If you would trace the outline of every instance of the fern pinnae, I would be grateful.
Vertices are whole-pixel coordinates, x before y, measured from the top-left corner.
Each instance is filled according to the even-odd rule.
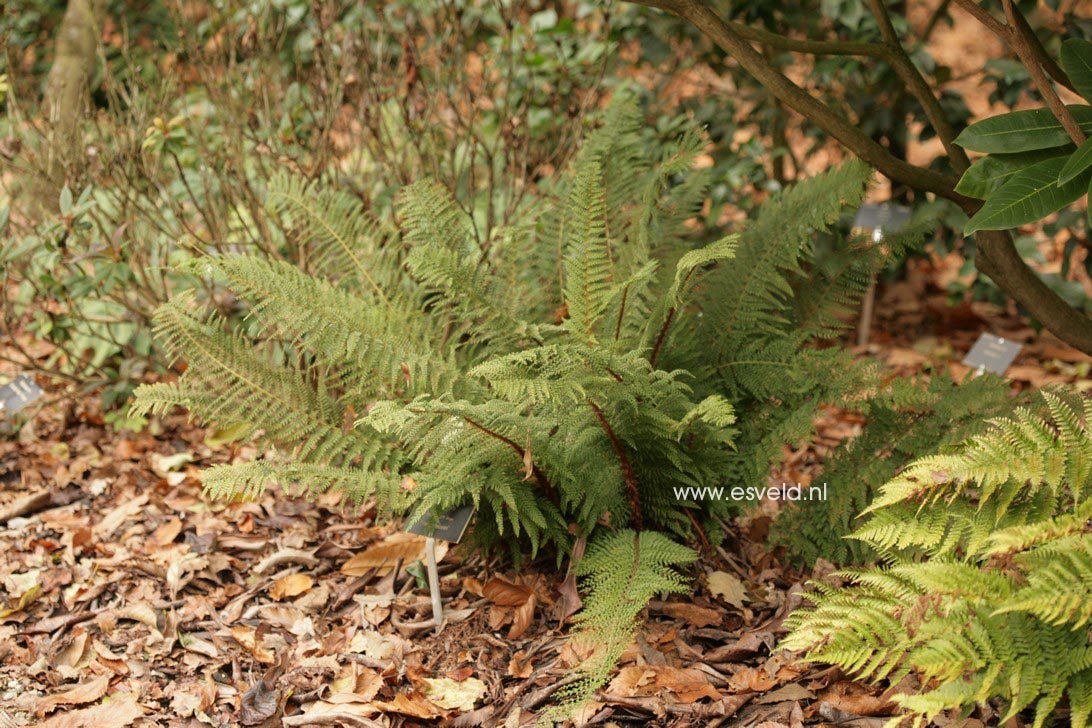
[[[321,242],[319,246],[320,259],[330,257],[333,249],[341,252],[384,305],[389,305],[387,295],[369,271],[356,247],[360,240],[374,234],[376,230],[366,224],[367,217],[358,201],[339,191],[321,188],[314,182],[307,182],[303,177],[281,173],[273,178],[267,193],[268,203],[276,214],[288,211],[304,217]]]

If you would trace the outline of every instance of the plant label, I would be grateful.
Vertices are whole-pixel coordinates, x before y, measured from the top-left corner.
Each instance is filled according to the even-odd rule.
[[[473,505],[466,505],[439,515],[433,526],[431,514],[426,514],[406,527],[407,532],[443,540],[453,543],[458,543],[463,537],[474,511]]]
[[[1003,375],[1022,348],[1020,343],[985,333],[980,336],[961,363],[976,369],[980,372],[987,371]]]
[[[0,408],[12,415],[37,399],[44,393],[33,379],[24,374],[20,374],[14,380],[0,388]]]
[[[904,228],[911,218],[912,210],[906,206],[889,203],[876,204],[866,203],[859,208],[853,223],[854,228],[877,231],[880,237],[886,232],[896,232]]]

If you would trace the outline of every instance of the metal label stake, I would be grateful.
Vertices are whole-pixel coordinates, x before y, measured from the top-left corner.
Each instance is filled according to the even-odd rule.
[[[428,579],[434,620],[438,627],[443,623],[443,611],[439,580],[436,553],[436,538],[428,536],[425,543]]]
[[[407,532],[425,536],[426,564],[432,608],[435,623],[438,629],[443,625],[444,620],[436,553],[436,544],[437,538],[453,543],[458,543],[464,535],[474,511],[472,506],[468,505],[439,515],[434,522],[430,514],[425,514],[405,527]]]
[[[885,232],[895,232],[904,229],[911,217],[912,211],[908,207],[889,203],[877,204],[862,204],[855,217],[853,228],[872,231],[872,245],[878,245],[882,242]],[[876,273],[872,272],[863,301],[856,342],[858,346],[865,346],[869,340],[876,288]]]

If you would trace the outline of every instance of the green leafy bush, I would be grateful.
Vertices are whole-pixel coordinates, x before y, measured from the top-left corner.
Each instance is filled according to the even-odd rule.
[[[970,219],[964,229],[967,234],[980,230],[1002,230],[1036,222],[1076,201],[1088,193],[1092,179],[1092,139],[1086,139],[1078,148],[1074,145],[1072,136],[1050,108],[1013,112],[989,118],[971,125],[955,141],[968,150],[987,153],[964,173],[956,190],[970,197],[986,200],[986,204]],[[1062,45],[1061,62],[1076,90],[1092,105],[1092,42],[1080,39],[1069,39]],[[1072,119],[1083,135],[1092,134],[1092,106],[1079,104],[1066,107]]]
[[[199,5],[157,1],[131,25],[141,41],[130,48],[104,48],[90,88],[96,108],[81,126],[83,156],[54,174],[51,140],[31,123],[36,112],[39,65],[13,55],[0,61],[0,70],[11,71],[10,113],[0,119],[0,133],[18,139],[11,187],[0,194],[3,272],[19,293],[6,302],[3,321],[6,334],[26,328],[58,348],[49,361],[24,353],[18,363],[91,388],[104,386],[106,406],[126,401],[136,381],[163,366],[149,329],[150,312],[173,292],[199,283],[203,296],[230,318],[235,310],[209,282],[181,269],[186,256],[251,251],[313,271],[314,250],[263,208],[272,174],[283,167],[348,188],[383,226],[390,228],[393,196],[410,181],[429,175],[449,189],[486,239],[518,213],[544,167],[563,165],[575,149],[578,130],[599,105],[602,69],[609,49],[604,14],[594,10],[539,11],[537,3],[452,2],[439,14],[431,4],[405,0],[377,8],[354,2],[326,3],[320,8],[304,0],[257,5],[241,1]],[[0,17],[0,37],[10,36],[17,47],[33,41],[14,9]],[[18,6],[59,22],[57,11],[29,1]],[[45,195],[34,184],[58,176]]]
[[[1036,727],[1046,724],[1067,697],[1070,725],[1084,728],[1092,715],[1092,650],[1088,628],[1092,613],[1092,534],[1089,530],[1092,477],[1092,402],[1073,393],[1042,392],[1045,407],[1017,409],[1011,417],[997,418],[987,432],[967,440],[957,452],[921,458],[884,486],[866,513],[870,517],[854,535],[880,553],[885,565],[843,573],[847,586],[816,585],[815,607],[796,612],[787,623],[793,631],[781,646],[805,651],[808,659],[834,664],[858,676],[894,684],[909,673],[920,676],[923,690],[894,696],[919,727],[939,712],[999,697],[1006,706],[1000,724],[1033,705]]]

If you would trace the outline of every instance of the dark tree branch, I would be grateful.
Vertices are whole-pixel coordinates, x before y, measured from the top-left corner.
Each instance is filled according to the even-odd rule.
[[[1011,42],[1010,30],[1005,24],[998,20],[990,13],[979,5],[975,0],[953,0],[957,5],[973,16],[982,24],[1006,44]]]
[[[949,156],[957,172],[961,173],[969,167],[970,163],[964,150],[953,143],[956,133],[933,91],[903,47],[884,4],[884,0],[868,0],[869,7],[879,27],[885,46],[888,51],[888,59],[903,82],[914,97],[921,105],[929,121]]]
[[[884,45],[877,43],[863,42],[796,39],[781,35],[759,28],[735,21],[728,21],[728,25],[733,31],[746,40],[780,50],[817,55],[840,55],[885,58],[888,52]]]
[[[1015,24],[1011,26],[1001,22],[978,4],[976,0],[953,0],[957,5],[973,16],[1003,42],[1009,48],[1013,50],[1018,30],[1025,38],[1030,46],[1030,51],[1047,72],[1056,82],[1072,91],[1074,89],[1071,81],[1063,70],[1046,51],[1038,37],[1021,12],[1015,12]]]
[[[1016,249],[1012,236],[1008,231],[983,231],[975,233],[976,245],[975,265],[980,271],[988,276],[1035,318],[1044,323],[1048,329],[1062,340],[1085,353],[1092,353],[1092,319],[1072,307],[1062,299],[1029,267]]]
[[[1074,86],[1066,73],[1045,49],[1036,33],[1022,13],[1015,10],[1016,32],[1021,35],[1027,40],[1030,51],[1050,76],[1060,85],[1075,92]]]
[[[1074,143],[1078,147],[1085,141],[1086,137],[1076,120],[1061,100],[1040,64],[1039,58],[1035,52],[1032,39],[1038,40],[1034,32],[1020,13],[1015,9],[1012,0],[1003,0],[1004,9],[1011,31],[1013,41],[1011,46],[1027,69],[1034,85],[1055,117],[1061,124]]]
[[[664,10],[685,19],[705,34],[778,100],[823,130],[847,149],[891,179],[912,188],[935,194],[956,202],[968,215],[976,212],[983,203],[955,193],[955,177],[910,164],[896,157],[840,115],[782,74],[751,46],[750,42],[769,42],[778,47],[801,52],[834,53],[839,45],[849,54],[887,59],[906,57],[882,6],[873,0],[873,8],[881,11],[878,17],[885,40],[882,53],[874,44],[857,44],[847,47],[836,42],[818,41],[796,41],[753,29],[743,31],[738,24],[727,23],[701,0],[631,0],[639,4]],[[980,231],[977,235],[976,265],[1004,291],[1064,341],[1084,352],[1092,354],[1092,319],[1071,307],[1045,284],[1020,256],[1008,231]],[[1015,27],[1011,28],[999,21],[972,0],[952,0],[974,16],[1007,44],[1014,45],[1023,16],[1014,14]],[[902,67],[900,77],[917,95],[921,90],[915,77],[922,78],[912,64]],[[1038,56],[1041,45],[1024,35],[1025,51]],[[938,108],[924,99],[933,97],[930,89],[928,95],[918,96],[920,103],[935,114]],[[949,151],[953,165],[959,168],[962,152]],[[939,134],[944,122],[934,122]],[[898,44],[898,53],[891,47]]]
[[[957,177],[916,166],[898,158],[851,123],[796,84],[771,65],[741,36],[727,23],[700,0],[634,0],[639,4],[662,9],[676,14],[694,24],[763,85],[780,101],[796,111],[837,140],[846,148],[896,182],[918,189],[925,190],[952,200],[963,206],[972,205],[976,202],[954,191]]]

